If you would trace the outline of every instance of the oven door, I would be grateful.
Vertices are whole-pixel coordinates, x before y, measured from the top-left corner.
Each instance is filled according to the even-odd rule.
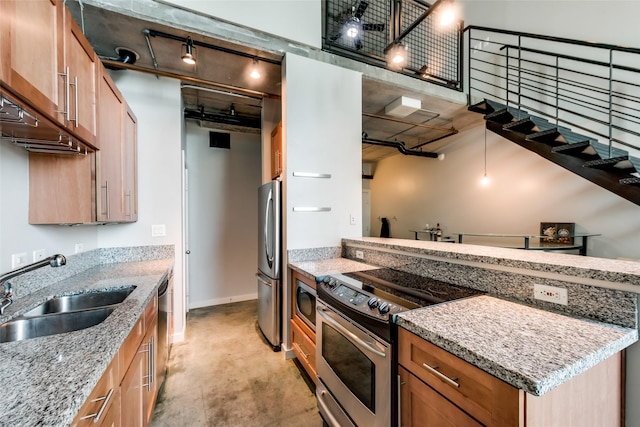
[[[327,389],[317,390],[320,411],[325,421],[333,427],[340,427],[333,421],[344,418],[345,413],[358,426],[377,427],[388,427],[391,423],[391,351],[390,344],[385,342],[353,324],[324,303],[317,300],[317,313],[316,366],[318,378]],[[339,405],[323,405],[322,401],[329,401],[326,391]],[[332,411],[339,411],[341,408],[344,413],[326,413]],[[325,393],[320,396],[320,391]]]
[[[314,331],[316,328],[316,290],[312,288],[305,283],[298,279],[295,279],[295,310],[298,317]]]

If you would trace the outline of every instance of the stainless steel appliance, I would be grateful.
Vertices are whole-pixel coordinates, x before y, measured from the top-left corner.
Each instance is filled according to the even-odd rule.
[[[316,290],[309,286],[305,283],[298,279],[296,279],[294,284],[295,300],[295,311],[298,317],[315,332],[316,327]]]
[[[172,312],[173,278],[173,269],[163,278],[158,290],[158,346],[157,355],[156,376],[159,386],[159,394],[162,393],[167,370],[167,364],[170,353],[170,328]]]
[[[394,348],[395,339],[394,318],[396,314],[408,310],[481,293],[477,291],[390,269],[379,269],[362,272],[328,276],[317,278],[316,366],[318,377],[316,392],[320,413],[327,424],[332,427],[358,426],[363,427],[386,427],[396,425],[397,417],[397,390],[394,372],[396,352]]]
[[[259,187],[258,259],[257,281],[258,285],[258,324],[263,334],[275,351],[279,351],[281,342],[281,226],[281,193],[279,181],[272,181]]]

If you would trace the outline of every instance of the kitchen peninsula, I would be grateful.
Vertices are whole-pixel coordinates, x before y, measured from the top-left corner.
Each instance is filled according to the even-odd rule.
[[[603,408],[592,399],[606,399],[610,411],[597,416],[614,420],[623,418],[624,357],[621,351],[637,341],[637,294],[640,290],[640,265],[635,262],[450,243],[374,238],[342,239],[342,259],[295,262],[289,264],[291,269],[311,277],[338,272],[339,266],[348,269],[391,268],[483,291],[487,294],[409,311],[398,315],[396,321],[401,333],[399,348],[403,383],[412,374],[412,386],[435,388],[440,396],[462,408],[461,417],[472,417],[489,425],[499,425],[499,413],[491,406],[498,401],[508,402],[510,419],[526,418],[531,425],[543,425],[551,420],[584,419],[593,415],[589,407]],[[511,399],[498,393],[483,403],[472,402],[470,407],[456,401],[456,392],[443,389],[445,382],[434,375],[436,386],[421,372],[414,374],[412,368],[423,370],[424,361],[407,358],[405,354],[420,355],[420,343],[437,347],[444,357],[456,359],[451,366],[465,366],[498,381],[503,390],[509,390]],[[562,287],[568,290],[568,303],[566,307],[533,299],[533,283]],[[574,394],[597,387],[599,397]],[[561,396],[576,398],[568,409]],[[455,376],[443,366],[446,376],[465,377],[454,370]],[[402,406],[403,419],[412,408]],[[550,413],[552,418],[543,418],[540,413]],[[586,398],[584,406],[574,403]],[[409,399],[404,388],[403,402]]]

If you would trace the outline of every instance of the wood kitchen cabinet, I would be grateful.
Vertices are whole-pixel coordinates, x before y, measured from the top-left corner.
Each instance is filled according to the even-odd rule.
[[[64,6],[62,0],[44,0],[36,1],[2,0],[0,4],[0,50],[2,54],[0,61],[0,79],[2,86],[9,89],[58,124],[64,125],[65,96],[61,89],[64,85],[60,73],[64,68]]]
[[[157,327],[157,297],[152,301],[148,306],[140,321],[145,325],[145,334],[132,356],[131,362],[120,386],[121,398],[121,426],[149,426],[158,390],[154,369],[157,358],[157,350],[156,346],[158,334]],[[140,330],[132,332],[135,337],[127,344],[132,345],[139,338]]]
[[[308,278],[291,269],[292,297],[292,318],[290,319],[292,348],[298,360],[313,381],[316,382],[317,377],[315,360],[316,354],[316,343],[315,345],[316,336],[315,331],[308,326],[296,313],[296,281],[299,280],[306,284],[313,289],[316,289],[315,281]]]
[[[68,101],[67,106],[67,118],[66,125],[68,129],[78,137],[94,147],[99,148],[96,138],[97,123],[96,90],[99,65],[97,55],[66,7],[64,7],[64,48],[65,68],[59,72],[65,75],[65,97]]]
[[[4,0],[0,3],[0,15],[2,20],[0,44],[3,57],[0,67],[0,78],[3,86],[28,103],[55,123],[61,125],[76,137],[93,146],[96,144],[96,100],[97,56],[62,1],[54,0],[36,0],[30,1]]]
[[[624,367],[623,354],[620,352],[542,396],[534,396],[512,386],[402,328],[398,328],[398,354],[400,386],[400,414],[402,427],[457,426],[505,426],[537,427],[579,425],[618,426],[624,425],[623,412]]]
[[[271,178],[275,179],[280,176],[283,170],[283,152],[282,129],[282,121],[280,121],[271,133]]]
[[[101,66],[99,82],[99,97],[100,101],[98,139],[100,143],[100,150],[96,153],[97,173],[97,220],[107,222],[124,222],[137,220],[137,176],[136,171],[137,129],[136,118],[105,68]]]
[[[120,384],[118,357],[114,358],[86,401],[79,411],[71,425],[75,427],[89,426],[92,425],[105,426],[114,425],[114,421],[120,419],[120,399],[119,390]]]

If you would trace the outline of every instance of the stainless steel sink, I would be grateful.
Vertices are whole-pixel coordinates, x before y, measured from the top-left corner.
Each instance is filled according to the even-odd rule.
[[[56,297],[49,300],[22,315],[24,317],[32,317],[55,313],[63,313],[94,308],[107,306],[120,303],[136,288],[132,286],[126,288],[96,292],[84,293],[75,295]]]
[[[75,331],[88,328],[100,324],[114,311],[115,307],[104,307],[79,311],[46,315],[38,317],[24,318],[18,318],[0,325],[0,343],[5,342],[17,341]]]

